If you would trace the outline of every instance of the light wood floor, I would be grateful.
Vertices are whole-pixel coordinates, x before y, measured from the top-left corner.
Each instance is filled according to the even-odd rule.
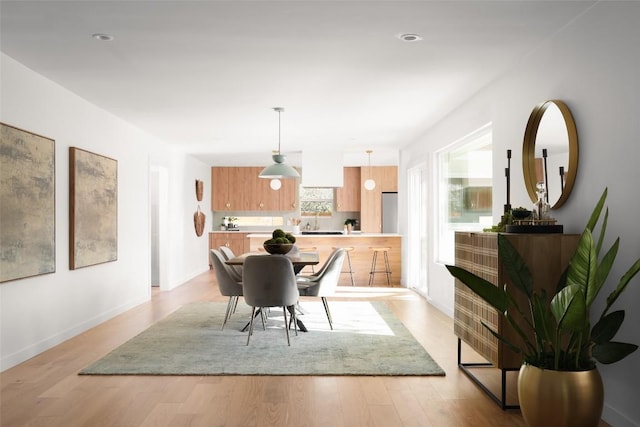
[[[452,321],[409,290],[394,288],[340,288],[340,299],[356,298],[384,300],[446,372],[446,377],[307,377],[233,376],[78,376],[77,372],[186,303],[201,300],[226,301],[219,295],[213,272],[207,272],[171,292],[154,291],[152,300],[0,374],[0,423],[2,427],[25,426],[257,426],[439,426],[525,426],[518,410],[503,411],[457,368],[457,341],[452,332]],[[497,386],[500,376],[487,370],[487,383]]]

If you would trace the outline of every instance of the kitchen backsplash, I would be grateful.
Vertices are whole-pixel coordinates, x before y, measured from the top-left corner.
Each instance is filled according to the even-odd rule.
[[[311,229],[316,228],[322,230],[342,230],[344,226],[344,221],[348,218],[355,218],[359,220],[359,212],[336,212],[330,217],[318,217],[317,222],[315,217],[301,217],[292,212],[284,212],[280,215],[275,214],[266,217],[263,212],[244,212],[240,213],[220,212],[212,212],[212,230],[217,231],[221,230],[221,226],[225,217],[234,219],[231,221],[242,231],[266,231],[280,228],[290,231],[293,229],[289,218],[297,218],[301,220],[299,228],[304,229],[308,222]],[[360,229],[358,224],[355,229]]]

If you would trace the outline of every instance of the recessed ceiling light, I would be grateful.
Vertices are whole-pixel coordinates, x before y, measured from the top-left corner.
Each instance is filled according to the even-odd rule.
[[[414,42],[422,40],[423,38],[417,34],[402,34],[398,36],[398,38],[406,42]]]
[[[114,37],[112,35],[106,34],[97,33],[92,35],[93,38],[100,41],[110,41],[114,40]]]

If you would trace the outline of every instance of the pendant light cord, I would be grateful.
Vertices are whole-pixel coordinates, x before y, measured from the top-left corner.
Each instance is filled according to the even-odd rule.
[[[275,107],[273,108],[278,114],[278,155],[282,154],[281,153],[281,114],[284,110],[284,108],[282,107]]]

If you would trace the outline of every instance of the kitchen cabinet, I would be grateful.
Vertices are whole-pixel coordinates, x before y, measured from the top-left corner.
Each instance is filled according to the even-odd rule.
[[[259,174],[264,167],[212,167],[212,191],[211,198],[213,211],[291,211],[296,209],[297,199],[298,179],[281,179],[282,186],[278,191],[270,188],[270,179],[259,178]]]
[[[391,287],[401,287],[402,265],[402,236],[390,234],[345,234],[343,235],[296,235],[296,246],[303,248],[315,247],[320,257],[320,263],[316,270],[324,263],[332,252],[334,247],[352,247],[353,249],[350,253],[351,262],[356,286],[368,286],[373,253],[369,248],[373,246],[389,247],[388,256],[391,272]],[[249,243],[248,251],[257,251],[261,248],[263,243],[271,235],[258,233],[247,236]],[[375,274],[373,286],[378,287],[388,287],[385,274]],[[350,274],[340,274],[339,285],[344,286],[351,286]],[[343,271],[347,269],[347,263],[345,259]],[[378,260],[378,268],[380,268],[381,256]]]
[[[361,209],[361,167],[343,167],[343,187],[337,188],[336,191],[336,211],[341,212],[359,212]]]
[[[225,246],[229,248],[237,255],[248,252],[249,250],[249,245],[247,237],[249,233],[245,232],[209,232],[209,249],[217,249],[222,246]],[[209,259],[209,266],[212,268],[210,257]]]
[[[397,166],[384,166],[380,167],[365,167],[361,168],[360,186],[361,190],[360,224],[362,232],[379,233],[382,231],[382,192],[397,192],[398,186],[398,170]],[[373,190],[368,190],[364,189],[364,181],[370,178],[374,179],[376,186]]]
[[[242,210],[244,205],[244,192],[237,189],[243,184],[244,178],[244,173],[243,168],[235,167],[211,167],[211,207],[213,211],[233,211]]]
[[[298,205],[298,201],[299,179],[281,179],[282,186],[278,192],[279,194],[279,205],[278,210],[283,211],[293,211],[297,210]]]

